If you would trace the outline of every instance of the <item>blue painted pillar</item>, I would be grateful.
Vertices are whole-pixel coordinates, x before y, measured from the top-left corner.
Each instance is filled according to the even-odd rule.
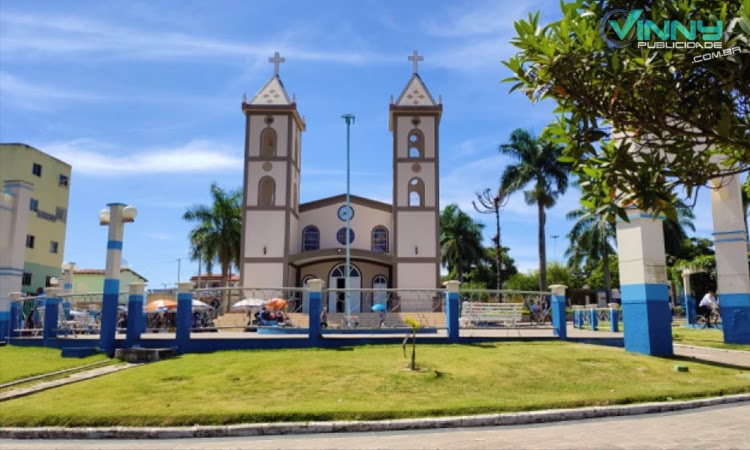
[[[448,340],[449,343],[455,343],[459,341],[459,294],[460,282],[458,281],[453,280],[445,282],[446,290],[446,321]]]
[[[619,312],[617,308],[610,308],[610,315],[611,331],[614,332],[618,332],[619,330]]]
[[[684,295],[684,305],[687,325],[693,325],[696,323],[697,315],[697,311],[695,299],[692,295],[691,290],[690,277],[693,273],[693,271],[689,269],[683,269],[682,276]]]
[[[550,288],[552,292],[552,299],[551,303],[552,315],[552,322],[554,329],[554,335],[563,340],[567,340],[567,328],[566,305],[566,292],[567,286],[563,285],[552,285]]]
[[[319,279],[312,279],[307,282],[307,285],[310,290],[308,304],[309,323],[308,332],[308,339],[311,345],[316,345],[320,343],[322,337],[321,328],[320,317],[322,310],[322,292],[323,280]]]
[[[60,289],[51,287],[45,289],[45,293],[46,297],[45,302],[45,311],[43,331],[43,346],[48,347],[53,346],[53,342],[57,339],[57,331],[59,327],[59,311],[61,300],[59,296]]]
[[[665,252],[662,221],[645,212],[632,207],[627,209],[629,222],[618,221],[617,227],[618,256],[620,273],[625,350],[655,356],[672,356],[673,347],[671,323],[672,317],[669,302]]]
[[[738,344],[750,344],[750,270],[748,266],[748,236],[745,228],[746,220],[742,206],[740,181],[737,175],[712,180],[715,189],[710,190],[714,231],[713,235],[716,254],[717,279],[720,309],[725,343]]]
[[[595,308],[591,308],[588,312],[589,315],[590,327],[592,331],[597,331],[598,329],[598,316],[597,311]]]
[[[15,337],[17,335],[15,331],[19,326],[19,322],[18,317],[20,313],[21,309],[19,305],[18,301],[17,301],[11,297],[10,310],[10,317],[8,333],[8,337]]]
[[[175,353],[180,354],[185,353],[187,345],[189,341],[192,324],[192,289],[194,285],[192,282],[180,282],[178,284],[176,328],[175,347]]]
[[[125,348],[139,347],[141,334],[145,328],[143,310],[145,284],[140,282],[129,283],[129,295],[128,306],[127,327]]]
[[[115,343],[118,313],[118,302],[120,286],[120,269],[122,256],[124,223],[133,221],[136,214],[135,208],[119,203],[113,203],[106,205],[110,208],[102,210],[99,215],[101,225],[108,225],[108,233],[107,252],[101,316],[100,342],[99,343],[100,351],[109,355],[113,355],[116,347]]]
[[[689,294],[685,296],[685,304],[686,324],[693,325],[696,323],[697,315],[697,307],[696,302],[693,296]]]

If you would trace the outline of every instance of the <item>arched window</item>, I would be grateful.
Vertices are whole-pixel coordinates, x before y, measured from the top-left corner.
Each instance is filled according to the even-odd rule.
[[[303,251],[314,251],[319,249],[320,241],[320,234],[318,228],[314,226],[308,226],[304,228],[302,235],[303,246]]]
[[[347,231],[346,227],[341,227],[337,232],[336,237],[338,242],[342,245],[346,245],[347,241],[346,239],[347,235],[346,231]],[[348,237],[348,241],[350,244],[354,241],[355,237],[355,233],[354,232],[350,227]]]
[[[270,158],[276,156],[277,136],[275,130],[269,127],[264,129],[261,133],[260,138],[261,143],[260,148],[260,156],[263,158]]]
[[[267,207],[274,206],[275,202],[275,182],[272,177],[265,176],[259,181],[258,190],[258,206]]]
[[[387,253],[389,251],[388,230],[382,226],[378,226],[373,229],[372,234],[372,251],[375,252]]]
[[[414,178],[410,180],[408,187],[409,203],[409,207],[424,207],[424,184],[422,180],[418,178]]]
[[[408,158],[420,158],[424,157],[424,137],[420,130],[414,129],[409,132],[408,139]]]

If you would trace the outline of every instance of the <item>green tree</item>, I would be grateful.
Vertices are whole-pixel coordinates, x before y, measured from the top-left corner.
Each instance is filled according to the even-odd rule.
[[[567,236],[570,240],[570,244],[565,254],[568,258],[568,267],[585,267],[592,270],[598,266],[602,267],[602,284],[598,285],[604,287],[608,304],[612,302],[611,292],[610,257],[615,251],[613,244],[616,236],[615,225],[608,220],[606,215],[599,214],[594,210],[582,207],[569,212],[565,218],[576,221]]]
[[[583,285],[583,281],[580,277],[580,274],[568,267],[557,262],[554,262],[548,265],[548,279],[550,285],[562,284],[574,289],[579,288]],[[508,281],[505,283],[505,287],[510,290],[514,290],[537,291],[539,287],[540,273],[538,269],[534,269],[523,273],[517,273],[509,277]],[[548,292],[548,289],[543,290]]]
[[[561,2],[562,18],[542,25],[539,12],[515,23],[517,36],[511,41],[520,51],[504,63],[514,75],[504,81],[513,82],[512,90],[521,90],[534,102],[549,98],[557,103],[557,121],[546,128],[546,134],[565,146],[565,160],[573,164],[575,173],[580,177],[584,204],[595,210],[611,202],[620,205],[634,204],[644,210],[660,211],[674,203],[678,186],[682,186],[691,198],[697,188],[720,176],[750,171],[750,65],[746,54],[750,53],[750,0],[731,1],[665,0],[624,2],[617,0],[578,0]],[[641,19],[651,19],[660,27],[667,19],[686,24],[695,18],[713,26],[721,19],[724,29],[720,40],[724,49],[739,48],[741,53],[696,63],[693,58],[708,51],[653,49],[636,45],[610,46],[600,33],[600,25],[609,39],[615,36],[610,22],[602,22],[606,14],[624,8],[643,11]],[[623,14],[609,17],[625,27]],[[630,143],[660,150],[644,152]],[[623,210],[617,209],[617,213],[627,221]],[[651,43],[658,39],[656,33],[651,33]],[[624,140],[611,139],[618,136],[628,136]],[[745,190],[750,192],[750,183],[745,183]]]
[[[612,289],[616,289],[620,287],[619,276],[619,262],[616,255],[612,255],[609,260],[609,263],[607,269],[609,280],[605,282],[605,271],[604,260],[598,261],[593,269],[588,272],[590,274],[585,279],[585,284],[594,289],[597,289],[603,287],[607,290]],[[607,296],[607,302],[611,304],[611,296]]]
[[[480,260],[465,276],[465,282],[470,283],[480,289],[503,289],[497,285],[497,265],[498,257],[497,250],[493,247],[485,247],[483,256]],[[509,248],[503,247],[501,251],[502,256],[502,260],[500,272],[500,280],[508,280],[509,277],[517,273],[517,269],[513,258],[509,256]]]
[[[517,162],[506,167],[501,176],[501,190],[511,193],[523,190],[527,185],[531,185],[531,189],[523,191],[525,202],[530,205],[536,205],[538,216],[538,237],[540,282],[539,289],[544,292],[547,288],[547,272],[545,234],[546,214],[545,210],[555,205],[557,198],[567,190],[570,165],[559,162],[558,158],[562,155],[562,147],[545,139],[533,137],[528,131],[521,129],[516,129],[511,134],[509,143],[500,145],[500,153],[510,157]]]
[[[482,193],[476,193],[477,200],[472,202],[474,209],[483,214],[494,214],[496,221],[496,235],[492,238],[495,245],[495,261],[494,265],[495,269],[496,279],[494,283],[497,289],[502,289],[504,277],[502,272],[503,250],[501,243],[500,211],[504,208],[509,199],[507,191],[500,189],[493,196],[491,188],[487,188]]]
[[[221,268],[222,286],[227,287],[232,266],[239,267],[240,250],[242,231],[242,194],[240,190],[224,191],[215,182],[210,186],[211,201],[210,205],[198,204],[190,206],[183,215],[183,219],[196,225],[189,233],[191,258],[204,260],[209,273],[213,264],[217,262]],[[228,297],[225,291],[222,296],[225,311],[228,310]]]
[[[479,262],[483,255],[482,238],[482,230],[484,225],[476,222],[455,204],[449,204],[442,212],[440,218],[440,243],[442,263],[450,271],[455,271],[459,281],[463,282],[464,274]]]

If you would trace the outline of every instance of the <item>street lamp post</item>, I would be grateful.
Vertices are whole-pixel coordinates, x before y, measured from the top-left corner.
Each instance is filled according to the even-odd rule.
[[[351,286],[350,273],[351,269],[350,250],[350,238],[351,234],[350,225],[351,214],[350,197],[350,127],[355,121],[355,116],[351,114],[345,114],[341,116],[345,120],[347,129],[346,154],[346,227],[345,247],[346,251],[345,258],[345,307],[346,321],[348,325],[351,323],[350,290]]]
[[[100,225],[108,225],[108,233],[107,252],[101,316],[100,351],[107,354],[113,354],[115,349],[115,342],[118,308],[118,303],[120,279],[120,268],[122,255],[124,223],[133,222],[137,214],[136,208],[132,206],[127,206],[121,203],[111,203],[99,213]]]

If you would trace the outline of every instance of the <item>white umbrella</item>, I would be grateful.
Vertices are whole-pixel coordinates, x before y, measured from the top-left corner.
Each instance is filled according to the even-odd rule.
[[[211,306],[201,301],[193,299],[192,302],[192,308],[195,309],[208,309],[212,308]]]
[[[238,311],[245,310],[256,307],[261,307],[266,301],[265,299],[257,298],[246,298],[233,304],[230,309],[232,311]]]

